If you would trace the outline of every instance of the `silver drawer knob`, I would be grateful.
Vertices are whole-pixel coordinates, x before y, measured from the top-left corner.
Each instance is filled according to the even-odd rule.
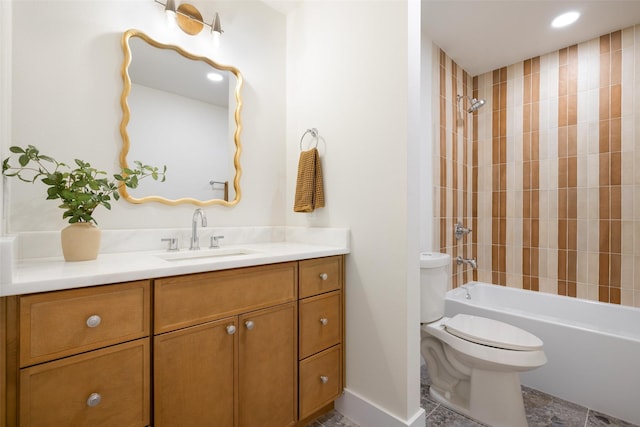
[[[319,320],[322,325],[327,325],[328,323],[328,319],[326,318],[320,318]]]
[[[320,381],[324,384],[326,384],[329,380],[328,376],[326,376],[322,375],[321,377],[320,375]]]
[[[101,403],[101,395],[98,393],[92,393],[88,398],[86,404],[87,402],[87,406],[91,407],[95,407]]]
[[[88,317],[86,321],[86,325],[91,328],[94,328],[100,325],[101,321],[101,317],[98,315],[93,315],[89,317]]]
[[[236,331],[236,327],[233,325],[228,325],[226,328],[226,332],[230,335],[234,334]]]
[[[245,322],[245,326],[248,330],[252,330],[254,327],[254,322],[250,320],[248,320]]]
[[[328,278],[328,274],[326,273],[321,273],[319,276],[321,280],[326,281]]]

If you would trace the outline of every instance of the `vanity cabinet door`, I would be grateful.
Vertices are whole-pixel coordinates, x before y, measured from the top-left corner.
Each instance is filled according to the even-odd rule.
[[[295,425],[297,410],[297,331],[296,320],[297,312],[295,303],[289,303],[267,309],[244,314],[239,317],[239,427],[254,427],[258,426],[281,427]]]
[[[234,385],[237,372],[235,360],[237,352],[237,316],[160,335],[154,337],[154,423],[155,427],[178,426],[205,426],[234,427]]]

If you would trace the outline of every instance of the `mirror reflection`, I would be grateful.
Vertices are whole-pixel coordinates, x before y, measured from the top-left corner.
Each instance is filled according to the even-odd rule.
[[[150,164],[167,165],[167,180],[159,185],[154,181],[142,181],[137,189],[120,188],[123,198],[135,203],[156,201],[168,204],[192,203],[200,206],[214,204],[235,205],[240,199],[239,179],[241,171],[239,161],[241,147],[239,139],[242,77],[235,67],[219,65],[207,58],[195,56],[176,46],[158,43],[139,31],[129,30],[123,34],[123,48],[125,55],[122,72],[124,83],[122,98],[123,118],[121,125],[123,144],[120,159],[123,168],[140,159]]]

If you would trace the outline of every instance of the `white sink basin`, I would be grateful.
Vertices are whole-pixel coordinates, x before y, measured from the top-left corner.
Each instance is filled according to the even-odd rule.
[[[254,251],[242,248],[219,248],[217,249],[213,249],[190,251],[173,252],[157,255],[156,256],[166,261],[184,261],[191,260],[214,259],[243,256],[250,254],[257,253]]]

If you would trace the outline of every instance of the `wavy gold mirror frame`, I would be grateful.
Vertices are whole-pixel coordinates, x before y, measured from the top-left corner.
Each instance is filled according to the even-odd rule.
[[[119,186],[119,192],[123,198],[132,203],[158,202],[170,205],[189,203],[201,206],[206,206],[218,204],[226,206],[234,206],[240,201],[241,191],[239,183],[241,174],[240,155],[242,150],[240,135],[242,127],[240,115],[242,104],[240,91],[243,84],[242,74],[235,67],[218,64],[208,58],[197,56],[185,51],[178,46],[163,44],[152,39],[141,31],[130,29],[123,33],[122,46],[124,53],[124,60],[121,72],[124,84],[123,90],[120,101],[123,112],[123,116],[120,127],[123,143],[119,160],[122,168],[129,168],[127,157],[131,147],[131,143],[127,129],[131,116],[128,100],[131,91],[132,83],[128,70],[132,60],[132,54],[129,42],[131,37],[139,37],[155,48],[172,50],[186,58],[196,61],[202,61],[214,68],[232,73],[236,79],[236,84],[234,93],[236,105],[234,114],[235,128],[233,135],[233,140],[235,147],[235,153],[233,157],[233,163],[235,170],[235,175],[233,181],[233,187],[235,191],[235,198],[231,200],[219,199],[201,200],[191,197],[172,199],[160,196],[148,196],[137,198],[130,194],[125,186]],[[172,170],[167,170],[167,175],[169,178]],[[225,183],[225,191],[229,185]]]

